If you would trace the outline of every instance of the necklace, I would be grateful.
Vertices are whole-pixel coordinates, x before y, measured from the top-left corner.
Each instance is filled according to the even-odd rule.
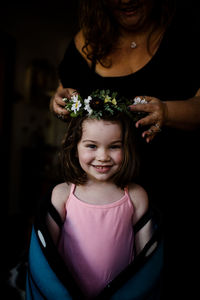
[[[137,46],[136,42],[132,41],[130,44],[130,48],[133,49],[135,49]]]

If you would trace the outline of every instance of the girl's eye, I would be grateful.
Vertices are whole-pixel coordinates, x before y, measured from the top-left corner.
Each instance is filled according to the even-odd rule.
[[[85,146],[88,148],[95,149],[96,147],[97,146],[93,144],[89,144]]]
[[[119,149],[123,146],[119,145],[113,145],[109,147],[112,149]]]

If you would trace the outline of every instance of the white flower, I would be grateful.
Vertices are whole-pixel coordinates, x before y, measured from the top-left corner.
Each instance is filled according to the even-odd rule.
[[[90,102],[92,99],[91,95],[90,97],[89,95],[88,98],[84,100],[84,104],[85,104],[84,108],[89,114],[90,115],[91,115],[93,111],[90,106]]]
[[[74,101],[74,103],[78,102],[78,94],[74,94],[76,95],[72,95],[71,99],[73,103]]]
[[[141,99],[140,97],[136,97],[135,96],[133,105],[142,104],[144,104],[149,103],[144,99],[146,98]]]
[[[147,104],[148,102],[144,99],[142,99],[141,102],[141,104]]]
[[[85,105],[89,104],[92,99],[91,95],[90,97],[89,95],[88,98],[84,99],[84,104],[87,104]]]
[[[76,103],[74,98],[73,101],[74,102],[71,108],[71,109],[76,115],[77,110],[78,112],[79,110],[82,105],[82,103],[78,100],[78,96],[77,98]]]

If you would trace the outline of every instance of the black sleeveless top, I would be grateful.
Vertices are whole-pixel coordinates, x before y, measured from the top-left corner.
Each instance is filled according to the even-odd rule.
[[[200,65],[199,50],[195,42],[198,38],[190,32],[188,34],[180,22],[173,22],[166,32],[158,50],[152,58],[143,68],[136,72],[127,76],[111,77],[103,77],[96,73],[94,68],[90,68],[85,60],[76,48],[73,40],[71,41],[59,66],[58,71],[60,79],[64,87],[76,88],[84,98],[94,90],[98,88],[114,90],[121,95],[132,99],[136,96],[141,95],[146,95],[156,97],[163,101],[166,100],[185,100],[194,96],[197,91],[200,87]],[[185,190],[180,197],[183,185],[188,186],[189,182],[193,185],[195,166],[199,165],[198,152],[200,150],[198,146],[199,132],[188,132],[167,128],[163,128],[161,133],[156,136],[152,143],[148,144],[141,138],[140,139],[141,171],[141,175],[138,182],[144,186],[149,194],[151,199],[161,207],[166,203],[168,197],[174,197],[178,203],[177,197],[181,198],[185,196]]]
[[[66,51],[63,59],[58,68],[59,77],[64,87],[77,88],[83,96],[88,96],[95,88],[107,88],[117,90],[119,94],[132,98],[138,95],[148,95],[156,97],[162,100],[183,100],[193,96],[200,87],[200,75],[194,70],[199,70],[200,63],[198,46],[196,42],[198,37],[193,35],[193,33],[187,29],[182,28],[180,22],[174,22],[166,32],[158,50],[151,60],[141,69],[134,73],[126,76],[112,77],[103,77],[96,73],[94,69],[89,67],[86,61],[76,48],[73,39],[70,43]]]

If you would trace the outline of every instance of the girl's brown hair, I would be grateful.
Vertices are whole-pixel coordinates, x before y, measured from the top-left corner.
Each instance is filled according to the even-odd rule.
[[[82,50],[86,55],[88,59],[94,62],[98,62],[105,67],[110,67],[112,63],[110,61],[106,61],[107,56],[109,55],[117,43],[119,35],[119,27],[116,21],[112,15],[109,9],[107,0],[80,0],[79,7],[79,19],[80,27],[83,31],[84,36],[85,40],[85,44],[82,49]],[[154,0],[153,10],[151,15],[151,19],[153,26],[154,24],[152,31],[149,33],[148,42],[149,43],[151,36],[156,29],[161,28],[164,32],[168,25],[170,24],[175,12],[176,4],[176,0]],[[120,4],[121,1],[122,0],[118,0]],[[147,46],[149,50],[149,45],[147,45]]]
[[[134,121],[130,119],[127,115],[120,113],[120,115],[109,118],[105,118],[106,121],[116,122],[121,124],[123,139],[123,150],[124,156],[122,164],[120,169],[112,178],[113,182],[119,187],[123,188],[135,180],[138,174],[139,168],[139,160],[136,148],[137,142],[137,138]],[[64,140],[62,144],[61,153],[61,163],[63,171],[64,178],[67,183],[73,183],[78,185],[86,183],[87,179],[86,173],[84,172],[79,163],[77,152],[77,146],[82,136],[82,128],[83,122],[88,118],[85,116],[83,117],[72,118],[67,125],[67,129],[66,134]]]

